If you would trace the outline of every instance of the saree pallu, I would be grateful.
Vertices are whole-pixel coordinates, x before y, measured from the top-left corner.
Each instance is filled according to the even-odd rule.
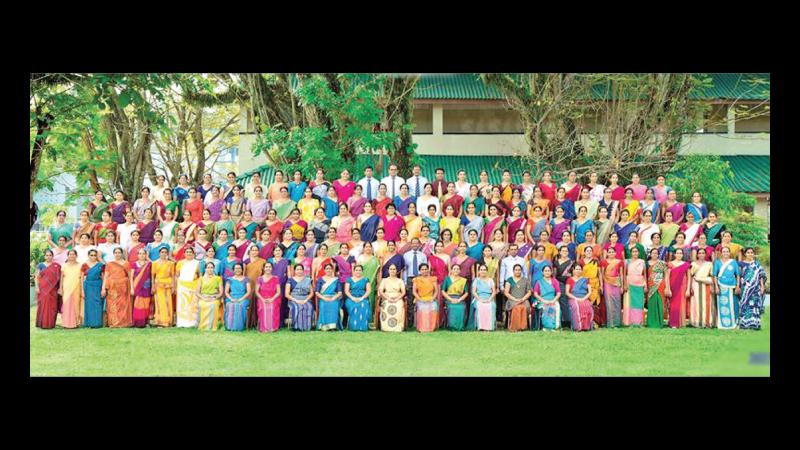
[[[574,202],[578,200],[582,187],[580,183],[577,183],[570,188],[565,182],[561,185],[565,190],[565,198],[570,200]]]
[[[678,229],[684,233],[686,237],[684,241],[686,245],[691,245],[698,237],[702,230],[699,224],[695,223],[688,227],[688,223],[683,223]]]
[[[345,301],[345,307],[348,313],[347,329],[353,331],[367,331],[369,328],[369,324],[372,314],[369,300],[366,298],[358,303],[348,297]],[[346,281],[350,284],[350,292],[353,297],[361,297],[366,291],[366,287],[369,282],[366,278],[356,281],[350,278]]]
[[[414,302],[415,306],[414,325],[418,332],[431,332],[436,330],[439,322],[438,311],[438,301],[433,296],[438,280],[433,276],[426,277],[418,276],[413,279],[413,284],[417,287],[417,292],[420,298]]]
[[[629,241],[630,235],[632,232],[636,231],[637,225],[632,221],[627,224],[623,226],[618,225],[620,224],[615,224],[613,228],[617,232],[618,236],[618,243],[623,246],[627,246]],[[621,257],[621,255],[617,254],[617,257]],[[644,257],[641,254],[640,257]]]
[[[208,208],[210,212],[210,220],[216,222],[221,219],[221,211],[226,205],[224,198],[222,198],[209,204]]]
[[[448,300],[444,300],[442,314],[444,321],[440,321],[440,326],[447,325],[448,329],[460,331],[464,329],[465,320],[464,319],[465,305],[464,301],[460,302],[451,302]],[[452,297],[458,298],[463,295],[466,287],[467,279],[463,277],[459,277],[459,279],[454,282],[451,277],[446,276],[442,285],[442,290]]]
[[[408,236],[409,241],[414,238],[420,238],[421,234],[421,228],[423,224],[421,217],[417,216],[407,216],[405,219],[405,227],[409,233]]]
[[[624,297],[622,321],[624,326],[629,326],[633,325],[637,326],[641,326],[643,322],[644,306],[644,299],[645,291],[643,286],[639,286],[631,285],[625,293]]]
[[[538,220],[533,218],[528,219],[528,224],[530,229],[529,236],[534,242],[538,242],[540,235],[542,231],[546,231],[547,220],[544,216]]]
[[[332,219],[331,226],[336,228],[336,235],[335,239],[340,243],[349,243],[351,239],[351,232],[355,224],[355,217],[352,216],[344,218],[338,216]],[[402,221],[402,218],[399,219]]]
[[[289,318],[289,327],[294,331],[307,331],[311,329],[313,324],[315,307],[314,306],[314,300],[310,298],[302,304],[284,296],[289,301],[285,301],[287,305],[285,309]],[[312,279],[305,277],[298,282],[293,278],[288,278],[288,283],[291,288],[291,297],[306,298],[313,291]],[[280,286],[285,286],[286,282],[282,282]],[[285,310],[281,307],[281,316]]]
[[[623,201],[621,204],[622,210],[629,212],[629,220],[634,221],[638,218],[641,213],[640,202],[634,199],[630,203]]]
[[[221,220],[217,221],[214,225],[214,236],[212,237],[210,236],[206,237],[210,240],[217,241],[219,235],[222,230],[226,231],[228,235],[228,239],[230,240],[234,239],[235,223],[234,221],[229,219],[230,220]]]
[[[198,281],[195,277],[199,262],[196,260],[183,260],[178,262],[176,269],[178,276],[176,298],[177,302],[176,309],[177,316],[176,327],[193,328],[197,326],[199,317],[198,302],[195,293]]]
[[[127,264],[123,265],[114,260],[106,265],[106,283],[107,291],[106,304],[108,327],[114,328],[119,327],[131,327],[133,322],[132,315],[133,306],[131,301],[129,280],[128,276],[130,268]]]
[[[549,185],[543,183],[539,183],[538,185],[540,189],[542,194],[542,198],[549,200],[551,204],[555,201],[557,188],[556,184],[551,182]]]
[[[280,327],[281,296],[279,295],[274,301],[270,302],[257,300],[258,330],[261,332],[272,332],[277,331]],[[263,299],[270,299],[276,295],[281,288],[278,277],[273,275],[269,280],[265,282],[262,277],[258,277],[256,288]]]
[[[289,260],[289,261],[293,260],[296,256],[297,250],[300,244],[299,242],[293,241],[289,243],[282,242],[277,245],[283,250],[283,258]]]
[[[236,239],[238,239],[238,228],[244,228],[246,232],[245,238],[248,240],[254,240],[255,237],[260,228],[260,226],[255,220],[246,225],[242,222],[238,223],[236,227]],[[276,223],[268,227],[270,230],[270,236],[271,240],[280,240],[280,233],[283,228],[283,223],[277,220]]]
[[[586,207],[587,211],[586,218],[591,221],[592,221],[596,218],[599,207],[599,202],[590,199],[585,201],[583,200],[578,200],[574,202],[574,207],[577,215],[581,207]]]
[[[106,237],[109,231],[113,231],[116,233],[117,224],[113,221],[107,224],[100,222],[95,226],[95,230],[97,235],[97,245],[102,244],[107,242]]]
[[[238,199],[233,199],[228,207],[231,220],[235,223],[238,223],[246,208],[247,204],[245,198],[240,198]]]
[[[484,250],[485,245],[479,241],[475,245],[469,246],[469,243],[466,251],[466,255],[476,260],[480,260],[482,256],[483,248]]]
[[[622,302],[620,273],[620,268],[622,263],[618,260],[614,266],[606,266],[604,276],[604,299],[606,322],[606,327],[619,327],[621,324],[621,306]],[[608,273],[616,269],[614,274]]]
[[[618,187],[612,188],[611,198],[616,201],[620,201],[624,200],[625,196],[625,188],[621,186],[616,186]]]
[[[446,229],[450,230],[453,237],[452,242],[457,245],[460,241],[461,237],[458,232],[458,228],[460,227],[461,223],[460,219],[456,217],[441,217],[439,224],[440,230],[440,234]]]
[[[156,220],[152,220],[148,223],[144,224],[143,222],[139,222],[137,226],[140,234],[139,242],[144,244],[148,244],[154,241],[154,232],[158,227],[158,223]]]
[[[423,224],[428,226],[430,230],[429,237],[434,240],[438,240],[439,238],[440,230],[439,221],[426,215],[422,218]]]
[[[364,212],[364,206],[368,201],[365,197],[357,197],[351,196],[346,202],[349,211],[352,216],[356,217]],[[406,206],[405,211],[408,212],[408,206]]]
[[[596,242],[599,244],[605,244],[608,240],[613,227],[612,221],[608,219],[604,220],[595,220],[594,225],[596,230],[597,237]]]
[[[339,242],[334,243],[336,244],[332,244],[326,243],[328,247],[327,251],[325,255],[327,257],[331,258],[339,254],[340,246],[341,248],[341,243]]]
[[[324,331],[335,329],[339,330],[343,329],[342,318],[343,320],[342,305],[341,297],[337,300],[333,301],[326,301],[319,298],[319,313],[317,329]],[[316,292],[328,296],[334,295],[342,290],[339,279],[335,279],[326,283],[324,279],[319,279],[316,284]]]
[[[289,200],[289,201],[282,203],[276,202],[272,205],[277,214],[277,219],[283,221],[287,220],[293,209],[295,209],[296,205],[294,201]],[[257,219],[255,216],[253,220],[257,221],[264,220],[266,215]]]
[[[463,211],[466,212],[469,204],[475,204],[475,211],[474,209],[476,215],[481,216],[484,212],[486,204],[485,203],[485,199],[482,197],[478,197],[474,199],[467,197],[463,203]],[[427,214],[427,210],[425,210],[424,213]]]
[[[678,224],[682,223],[684,218],[684,206],[681,202],[676,202],[671,206],[667,207],[665,203],[665,212],[671,212],[672,214],[673,223]]]
[[[292,233],[292,237],[294,240],[299,242],[304,240],[305,233],[307,228],[307,223],[301,219],[296,222],[292,222],[291,220],[287,220],[284,225],[283,231],[289,229]]]
[[[711,292],[711,287],[712,279],[710,275],[713,266],[709,261],[701,265],[693,264],[691,280],[692,286],[692,294],[689,305],[690,313],[690,323],[692,327],[705,328],[714,328],[716,315],[715,308],[716,301]]]
[[[555,244],[561,241],[561,236],[564,231],[570,231],[571,227],[571,221],[565,219],[560,223],[556,223],[554,218],[550,222],[552,232],[551,230],[550,243]]]
[[[573,331],[590,331],[593,327],[594,310],[590,299],[582,300],[576,300],[570,298],[568,302],[571,316],[571,325]],[[579,297],[585,296],[588,291],[589,281],[587,278],[581,278],[572,285],[571,290],[572,295]]]
[[[63,276],[61,315],[61,323],[64,328],[76,328],[82,325],[82,321],[83,307],[80,293],[81,287],[81,274],[82,264],[75,263],[74,265],[68,264],[64,264],[62,268]]]
[[[588,219],[579,224],[577,221],[573,221],[571,226],[571,230],[574,236],[575,243],[580,244],[585,243],[585,235],[588,230],[594,232],[594,220]]]
[[[380,326],[382,331],[393,332],[404,332],[406,304],[404,300],[401,299],[394,302],[390,302],[387,300],[383,300],[380,309]]]
[[[536,306],[538,313],[538,320],[541,328],[554,330],[561,328],[561,313],[559,301],[554,301],[556,291],[552,284],[543,279],[538,282],[539,290],[539,294],[545,301],[540,301]]]
[[[717,324],[719,329],[735,329],[737,324],[735,305],[739,300],[735,294],[735,285],[728,285],[724,284],[718,280],[718,284],[721,291],[717,293]]]
[[[73,231],[75,231],[74,225],[66,223],[59,226],[54,225],[47,229],[52,241],[57,245],[59,237],[64,236],[68,241],[72,239]],[[72,248],[71,246],[67,246],[67,248]]]
[[[463,227],[462,232],[461,239],[465,242],[469,242],[469,232],[472,230],[476,230],[479,241],[482,239],[482,233],[485,222],[484,218],[480,216],[476,216],[474,219],[470,219],[466,216],[461,217],[461,223]]]
[[[57,263],[51,263],[48,267],[41,263],[38,265],[39,271],[39,291],[37,299],[36,327],[44,329],[51,329],[55,327],[58,311],[58,289],[60,281],[61,271],[61,266]]]
[[[572,320],[571,311],[569,304],[569,299],[566,295],[566,285],[567,281],[571,276],[571,272],[575,262],[571,259],[569,259],[564,263],[555,262],[555,277],[559,285],[561,294],[559,298],[559,302],[561,314],[562,327],[566,327],[570,326]]]
[[[526,224],[526,219],[522,217],[515,219],[509,219],[508,224],[508,236],[507,241],[509,244],[515,242],[516,232],[524,228]]]
[[[441,209],[442,215],[443,217],[447,206],[449,205],[453,206],[454,211],[453,214],[454,217],[461,217],[462,207],[464,203],[464,198],[457,194],[452,195],[454,196],[445,199],[442,196]],[[476,214],[480,213],[480,211],[476,210]],[[427,214],[427,211],[423,212]]]
[[[325,212],[325,216],[327,220],[331,220],[339,214],[338,207],[339,203],[335,200],[333,200],[328,197],[323,197],[321,204]]]
[[[721,243],[721,232],[725,230],[724,224],[717,223],[709,227],[707,222],[704,226],[703,231],[707,238],[707,245],[714,247]]]
[[[650,205],[646,204],[644,200],[640,200],[640,205],[639,216],[642,217],[646,211],[650,211],[652,214],[651,222],[655,224],[658,220],[658,214],[660,210],[660,202],[654,200]]]
[[[691,212],[694,217],[695,223],[699,223],[703,219],[707,218],[708,214],[708,210],[705,204],[701,204],[699,207],[693,203],[687,203],[684,210],[684,214]]]
[[[80,241],[80,236],[85,233],[89,235],[90,239],[90,244],[94,243],[94,232],[96,228],[96,224],[89,221],[85,225],[81,225],[80,222],[75,225],[76,243]]]
[[[222,320],[221,307],[221,302],[219,298],[208,299],[206,298],[198,298],[199,314],[198,329],[206,331],[216,331],[220,328],[219,325]],[[216,291],[214,293],[208,295],[216,295]]]
[[[173,283],[175,268],[173,261],[154,261],[152,267],[155,277],[155,285],[156,291],[154,297],[155,308],[154,321],[154,325],[164,327],[168,327],[172,326],[174,314],[172,301],[173,293]]]
[[[738,325],[740,329],[746,329],[761,330],[761,316],[765,310],[764,305],[764,295],[761,294],[760,287],[762,281],[766,283],[766,273],[760,263],[754,261],[749,263],[745,262],[741,264],[741,297],[739,303],[739,316]]]
[[[376,240],[376,236],[377,230],[380,224],[380,217],[374,214],[368,218],[361,223],[360,236],[362,241],[371,243]],[[314,236],[317,237],[316,231]],[[324,235],[323,238],[324,241]]]
[[[654,328],[661,328],[665,319],[664,315],[666,298],[665,293],[665,273],[668,265],[662,260],[659,260],[650,267],[647,282],[648,289],[647,298],[647,317],[646,319],[647,327]]]
[[[224,318],[225,328],[229,331],[243,331],[246,329],[248,309],[251,300],[247,297],[240,299],[246,292],[249,281],[246,277],[242,280],[238,280],[234,278],[229,278],[227,282],[230,287],[230,297],[238,300],[232,300],[226,297],[225,300],[225,309]]]
[[[685,282],[685,276],[690,266],[688,262],[684,262],[677,267],[670,265],[670,290],[672,295],[670,299],[669,316],[669,326],[678,328],[685,326],[686,316],[686,291],[688,287]]]
[[[126,201],[122,201],[121,203],[114,205],[112,202],[111,206],[112,216],[112,220],[118,224],[125,223],[125,214],[129,209],[129,203]]]
[[[86,277],[84,281],[83,288],[85,300],[84,303],[84,326],[91,328],[101,328],[103,325],[103,320],[104,300],[101,296],[102,282],[102,277],[104,266],[102,263],[97,263],[90,268],[85,265],[83,272]]]
[[[165,213],[167,210],[172,211],[173,215],[173,220],[177,221],[182,218],[180,204],[174,200],[169,203],[164,205],[162,201],[162,208],[160,208],[160,217],[162,221],[166,220]]]
[[[89,216],[89,220],[95,223],[100,223],[102,220],[102,213],[108,210],[110,205],[104,201],[98,206],[93,203],[94,202],[89,202],[88,207]]]
[[[502,229],[505,225],[504,216],[499,216],[492,219],[485,224],[483,228],[482,233],[481,240],[483,244],[489,244],[493,239],[493,235],[496,229]],[[457,244],[459,242],[453,241]]]
[[[564,213],[563,218],[570,220],[574,220],[577,216],[575,209],[574,204],[571,200],[567,199],[560,201],[556,200],[554,207],[554,211],[559,205],[564,209]]]
[[[589,195],[591,199],[599,203],[603,199],[604,195],[605,185],[597,184],[593,187],[587,183],[586,187],[590,189]]]
[[[304,198],[300,199],[297,203],[297,207],[301,212],[301,217],[305,222],[309,223],[315,219],[315,213],[316,209],[320,207],[320,201],[317,199],[312,197],[311,199]]]
[[[267,260],[273,257],[274,249],[277,245],[274,241],[270,241],[266,243],[260,242],[256,245],[260,248],[259,252],[259,256],[263,259]]]
[[[675,223],[661,223],[659,227],[661,234],[661,244],[666,247],[670,246],[674,243],[675,237],[679,230],[679,225]]]

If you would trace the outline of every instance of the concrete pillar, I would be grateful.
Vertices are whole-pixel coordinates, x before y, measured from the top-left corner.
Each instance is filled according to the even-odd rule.
[[[727,109],[727,133],[729,137],[733,137],[735,133],[735,110],[733,105],[729,105]]]
[[[433,104],[432,107],[432,134],[435,136],[443,136],[443,104]]]

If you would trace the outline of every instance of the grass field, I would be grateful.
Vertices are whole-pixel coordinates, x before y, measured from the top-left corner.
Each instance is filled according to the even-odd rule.
[[[64,329],[42,330],[34,327],[35,308],[31,308],[30,345],[30,376],[741,376],[770,376],[770,366],[749,364],[750,352],[770,352],[769,310],[765,316],[762,331],[682,329],[603,329],[586,333],[574,333],[570,331],[509,333],[504,331],[486,333],[441,331],[423,335],[415,332],[393,333],[314,332],[296,333],[288,331],[266,334],[255,332],[202,332],[190,329]]]

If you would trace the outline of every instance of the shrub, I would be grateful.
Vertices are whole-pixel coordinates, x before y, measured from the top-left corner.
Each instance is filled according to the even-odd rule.
[[[733,235],[733,242],[737,243],[746,247],[750,246],[758,249],[768,245],[767,236],[767,228],[766,221],[762,218],[744,211],[737,211],[735,212],[724,212],[719,219]]]
[[[699,192],[702,196],[702,201],[706,204],[710,211],[736,211],[741,209],[737,205],[746,204],[747,200],[735,193],[726,182],[726,179],[734,177],[728,162],[715,155],[692,154],[680,157],[666,176],[666,184],[676,191],[678,202],[691,202],[691,196],[693,192]],[[754,206],[755,202],[751,198],[750,203]]]

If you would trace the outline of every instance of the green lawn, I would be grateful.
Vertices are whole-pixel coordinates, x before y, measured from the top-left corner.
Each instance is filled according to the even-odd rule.
[[[189,329],[63,329],[41,330],[34,327],[35,311],[32,307],[30,333],[30,376],[641,376],[726,376],[735,375],[770,376],[769,366],[748,364],[750,353],[770,351],[769,311],[764,319],[764,328],[760,332],[687,329],[603,329],[586,333],[574,333],[570,331],[508,333],[504,331],[486,333],[441,331],[431,334],[326,332],[293,333],[288,331],[266,334],[255,332],[201,332]]]

